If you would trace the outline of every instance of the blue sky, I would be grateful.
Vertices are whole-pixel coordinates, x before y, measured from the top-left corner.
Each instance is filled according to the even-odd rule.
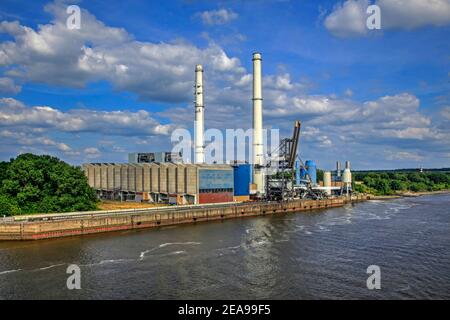
[[[81,10],[81,30],[68,30],[66,24],[68,2],[2,0],[0,8],[0,160],[6,160],[22,152],[49,153],[72,163],[126,161],[128,152],[170,149],[170,134],[174,128],[193,126],[192,92],[195,64],[202,63],[205,69],[206,128],[247,128],[251,126],[251,54],[257,50],[263,54],[264,92],[264,126],[281,129],[282,135],[290,135],[294,120],[302,120],[301,157],[315,159],[320,167],[331,169],[335,160],[351,160],[353,168],[449,167],[450,160],[450,0],[406,0],[282,1],[76,1]],[[381,30],[368,30],[365,25],[366,7],[377,4],[381,11]]]

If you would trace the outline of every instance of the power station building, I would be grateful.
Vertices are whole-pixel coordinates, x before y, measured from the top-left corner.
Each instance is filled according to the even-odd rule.
[[[247,188],[238,187],[238,201],[246,200],[245,195],[250,179],[250,170],[241,170],[237,171],[240,166],[225,165],[157,163],[127,163],[123,164],[113,163],[89,163],[82,166],[87,177],[89,185],[95,189],[99,197],[103,199],[116,200],[146,201],[155,203],[186,204],[218,203],[235,201],[235,181],[241,182],[247,184]],[[235,180],[235,171],[238,173]]]
[[[182,153],[164,152],[130,153],[128,157],[129,162],[124,164],[112,163],[92,163],[83,165],[90,186],[96,190],[99,197],[103,199],[141,201],[175,204],[181,205],[186,204],[216,203],[238,201],[248,201],[251,195],[253,199],[265,199],[267,190],[268,181],[265,151],[263,147],[263,103],[262,80],[262,57],[260,53],[253,53],[253,92],[252,96],[253,124],[253,159],[251,164],[237,164],[232,165],[218,164],[205,164],[204,119],[205,115],[203,75],[203,65],[196,65],[195,69],[194,102],[194,110],[195,114],[193,147],[194,151],[194,164],[183,164]],[[307,190],[307,185],[312,186],[317,191],[324,189],[328,194],[338,186],[332,186],[331,176],[327,173],[324,185],[319,186],[317,182],[316,165],[314,161],[308,160],[303,167],[297,161],[296,174],[296,189],[301,190]],[[342,176],[342,181],[348,193],[351,188],[351,176],[348,162]],[[337,169],[337,179],[341,180],[340,162]],[[298,125],[297,144],[300,125],[297,120]],[[276,190],[284,192],[284,187]]]

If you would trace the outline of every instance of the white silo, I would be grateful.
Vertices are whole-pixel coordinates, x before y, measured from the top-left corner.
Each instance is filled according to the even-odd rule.
[[[350,169],[350,162],[346,160],[344,172],[343,170],[342,180],[344,184],[344,191],[346,191],[348,193],[351,189],[352,179],[352,175]]]
[[[325,171],[323,177],[324,187],[328,189],[325,189],[325,192],[327,195],[331,195],[331,172],[329,171]]]

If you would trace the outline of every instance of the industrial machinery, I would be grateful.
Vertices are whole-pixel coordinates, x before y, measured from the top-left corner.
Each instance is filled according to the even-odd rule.
[[[301,125],[300,121],[295,121],[294,129],[292,138],[285,138],[281,140],[279,148],[274,152],[278,154],[277,158],[270,158],[267,166],[275,170],[274,174],[266,175],[266,199],[272,201],[286,200],[296,198],[295,185],[295,165],[297,157],[297,152]]]
[[[270,175],[266,174],[266,199],[270,201],[282,201],[305,198],[312,199],[319,199],[326,198],[331,195],[330,188],[327,181],[327,187],[321,187],[316,184],[316,166],[314,161],[308,159],[305,164],[297,153],[300,134],[301,125],[300,121],[295,121],[292,138],[285,138],[281,140],[279,148],[275,150],[277,157],[273,157],[269,154],[269,159],[267,167],[275,170]],[[331,181],[331,176],[327,175],[327,179]]]

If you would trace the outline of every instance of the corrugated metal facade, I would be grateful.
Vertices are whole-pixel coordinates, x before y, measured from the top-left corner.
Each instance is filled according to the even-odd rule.
[[[132,199],[156,201],[165,201],[169,195],[177,195],[183,197],[177,203],[200,203],[200,194],[202,194],[202,203],[233,201],[234,179],[233,167],[226,165],[204,165],[164,163],[138,164],[98,164],[85,164],[83,168],[90,186],[100,191],[99,196],[111,198],[120,196],[120,199]]]
[[[198,193],[198,186],[197,167],[194,165],[190,164],[186,165],[186,194],[194,195]]]
[[[151,190],[151,166],[147,164],[143,164],[143,174],[142,172],[143,180],[143,191],[148,192],[152,191]]]

